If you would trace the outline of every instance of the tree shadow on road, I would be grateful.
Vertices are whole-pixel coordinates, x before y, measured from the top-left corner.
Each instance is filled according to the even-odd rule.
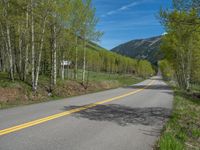
[[[163,125],[169,117],[170,115],[171,109],[159,107],[153,107],[137,108],[133,108],[116,104],[111,104],[109,105],[99,105],[95,107],[84,110],[73,114],[72,116],[76,117],[77,118],[86,118],[90,120],[101,121],[107,121],[115,123],[121,126],[134,125],[147,125],[145,126],[154,125]],[[69,110],[81,107],[85,107],[83,106],[65,106],[65,110]]]

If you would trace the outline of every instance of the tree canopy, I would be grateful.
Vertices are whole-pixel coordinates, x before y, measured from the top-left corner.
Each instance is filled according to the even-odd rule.
[[[171,73],[174,72],[174,76],[175,76],[178,84],[182,89],[186,90],[190,90],[191,86],[191,83],[198,82],[200,81],[200,43],[200,27],[199,6],[199,2],[195,0],[188,0],[190,1],[182,0],[174,0],[174,10],[172,11],[162,10],[160,14],[161,18],[161,22],[162,22],[166,29],[167,34],[163,38],[162,46],[161,47],[165,55],[166,61],[161,61],[160,64],[161,69],[165,75],[163,76],[168,76],[167,73]],[[173,71],[167,72],[170,67]],[[165,65],[170,66],[164,68]]]
[[[93,43],[99,40],[103,33],[97,30],[96,26],[99,20],[96,16],[95,9],[90,0],[11,0],[2,0],[0,3],[0,72],[8,72],[10,80],[14,81],[16,78],[31,84],[34,91],[37,91],[40,76],[44,75],[49,77],[50,90],[53,90],[57,82],[57,78],[62,78],[64,81],[66,77],[65,70],[74,70],[74,79],[79,81],[77,74],[80,69],[82,72],[82,83],[85,83],[87,71],[94,71],[123,74],[124,73],[139,75],[143,77],[148,77],[154,73],[151,64],[146,61],[140,61],[119,55],[100,48]],[[64,65],[64,61],[70,62],[70,65],[66,66]]]

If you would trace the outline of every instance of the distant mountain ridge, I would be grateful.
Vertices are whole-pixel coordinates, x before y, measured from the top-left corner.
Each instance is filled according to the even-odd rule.
[[[142,59],[146,59],[150,61],[151,63],[156,64],[158,60],[159,60],[163,58],[163,55],[161,51],[160,52],[160,47],[162,36],[155,36],[157,37],[153,37],[145,39],[139,39],[130,41],[126,43],[120,45],[112,49],[111,51],[115,52],[122,55],[128,56],[134,58]]]

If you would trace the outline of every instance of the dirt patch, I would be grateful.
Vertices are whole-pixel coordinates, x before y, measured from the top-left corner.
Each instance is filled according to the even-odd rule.
[[[84,86],[81,84],[77,82],[73,81],[68,81],[68,82],[64,84],[59,86],[60,87],[55,88],[54,92],[53,90],[53,95],[60,97],[66,97],[78,95],[84,94],[101,90],[104,90],[114,88],[120,86],[120,85],[118,81],[104,81],[92,83],[90,83],[86,86]]]
[[[77,82],[73,81],[69,81],[64,84],[58,86],[54,89],[53,94],[53,95],[61,97],[66,97],[76,95],[77,93],[80,94],[84,94],[85,92],[85,90],[83,86]]]
[[[48,101],[48,100],[58,98],[62,98],[90,93],[108,89],[115,88],[120,86],[119,82],[115,80],[111,81],[106,81],[92,82],[87,85],[87,86],[75,81],[65,81],[61,83],[58,84],[50,95],[49,94],[48,89],[44,86],[41,85],[38,89],[37,92],[32,92],[31,87],[27,88],[24,88],[24,86],[19,84],[15,87],[0,87],[0,108],[3,108],[12,106],[28,104],[32,103]]]
[[[112,80],[114,81],[102,81],[97,83],[93,83],[89,85],[88,89],[89,91],[98,90],[102,90],[100,89],[104,90],[114,88],[120,86],[120,83],[118,81]]]
[[[0,88],[0,102],[5,102],[3,103],[10,102],[11,102],[22,99],[23,100],[28,100],[28,98],[24,93],[24,91],[20,88]]]

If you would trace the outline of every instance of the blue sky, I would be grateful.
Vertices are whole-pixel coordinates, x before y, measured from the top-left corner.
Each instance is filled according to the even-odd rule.
[[[93,4],[96,8],[96,13],[97,17],[101,20],[96,28],[104,32],[104,34],[99,44],[103,47],[110,49],[122,43],[135,39],[147,38],[150,37],[160,35],[165,32],[163,28],[156,17],[161,7],[164,8],[171,8],[171,0],[92,0]]]

